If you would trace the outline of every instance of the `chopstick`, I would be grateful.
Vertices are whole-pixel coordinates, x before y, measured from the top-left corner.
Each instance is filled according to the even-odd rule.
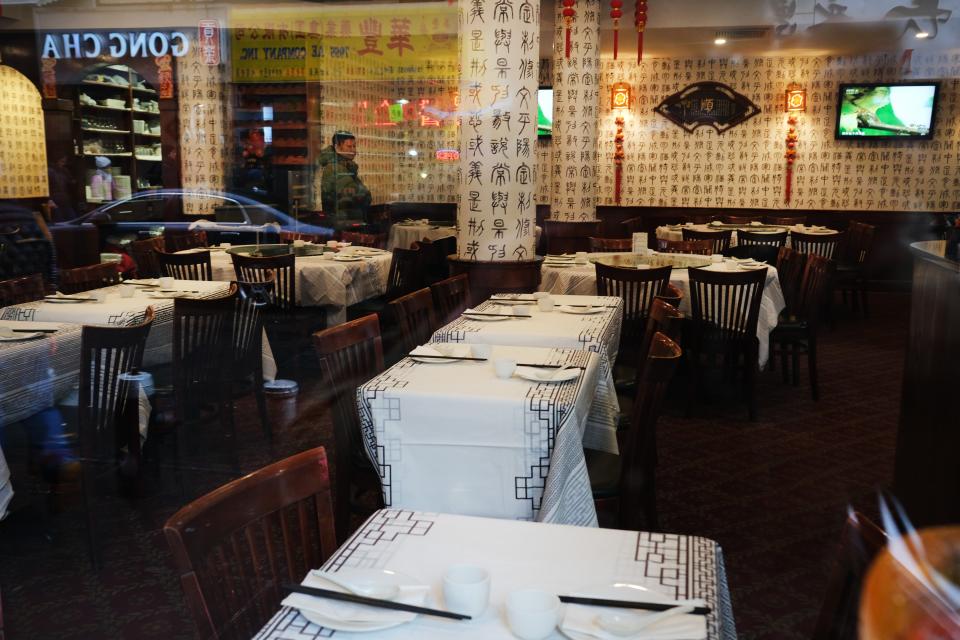
[[[430,355],[426,354],[415,354],[411,353],[404,356],[407,358],[434,358],[452,360],[477,361],[482,362],[486,362],[487,358],[481,358],[461,356]]]
[[[637,609],[652,611],[666,611],[679,605],[676,603],[659,603],[617,600],[559,595],[559,596],[560,601],[566,603],[596,606]],[[702,606],[696,606],[690,613],[698,615],[706,615],[712,610],[708,607]]]
[[[13,332],[26,333],[55,333],[59,330],[55,329],[9,329]]]
[[[570,369],[574,369],[585,370],[587,367],[575,365],[555,364],[522,363],[518,363],[517,366],[531,367],[540,368],[561,368],[565,367]]]
[[[70,300],[91,301],[96,300],[96,298],[90,297],[63,296],[44,296],[44,300]]]
[[[472,616],[392,601],[373,598],[353,594],[301,585],[286,584],[282,587],[289,591],[302,594],[382,608],[416,613],[458,620],[470,620]]]
[[[469,319],[469,316],[479,316],[494,317],[517,318],[530,318],[533,317],[529,315],[511,314],[497,314],[493,313],[471,312],[465,312],[463,315]]]
[[[616,308],[620,305],[585,305],[569,304],[563,305],[565,304],[560,304],[560,306],[565,306],[575,308],[595,308],[599,307],[606,308]]]

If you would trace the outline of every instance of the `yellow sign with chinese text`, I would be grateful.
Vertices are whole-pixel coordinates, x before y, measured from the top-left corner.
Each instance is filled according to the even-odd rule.
[[[233,80],[237,82],[332,81],[410,79],[456,79],[458,74],[457,12],[455,3],[425,3],[334,6],[321,6],[306,11],[303,6],[235,7],[230,12],[230,52]]]

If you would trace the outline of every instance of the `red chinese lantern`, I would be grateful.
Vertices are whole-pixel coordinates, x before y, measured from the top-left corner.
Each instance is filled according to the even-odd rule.
[[[636,0],[635,11],[635,24],[637,32],[638,58],[638,63],[642,61],[643,47],[643,38],[647,20],[647,0]]]
[[[569,59],[571,47],[571,28],[576,12],[574,8],[575,4],[575,0],[563,0],[563,8],[562,13],[565,26],[565,57]]]
[[[619,20],[622,15],[622,8],[623,4],[622,0],[611,0],[611,8],[610,15],[613,20],[613,56],[616,61],[618,52],[618,36]]]

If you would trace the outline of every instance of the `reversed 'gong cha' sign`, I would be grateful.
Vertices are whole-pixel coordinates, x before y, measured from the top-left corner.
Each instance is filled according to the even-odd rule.
[[[664,99],[654,110],[689,133],[698,127],[704,125],[713,126],[720,134],[760,113],[761,109],[748,98],[726,85],[715,82],[697,82]]]

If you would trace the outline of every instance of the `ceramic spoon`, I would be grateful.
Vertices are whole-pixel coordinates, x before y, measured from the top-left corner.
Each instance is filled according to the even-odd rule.
[[[598,615],[595,620],[596,624],[603,630],[620,637],[629,637],[637,635],[641,631],[667,618],[692,612],[695,606],[685,605],[676,607],[648,616],[640,617],[631,614],[607,613]]]

